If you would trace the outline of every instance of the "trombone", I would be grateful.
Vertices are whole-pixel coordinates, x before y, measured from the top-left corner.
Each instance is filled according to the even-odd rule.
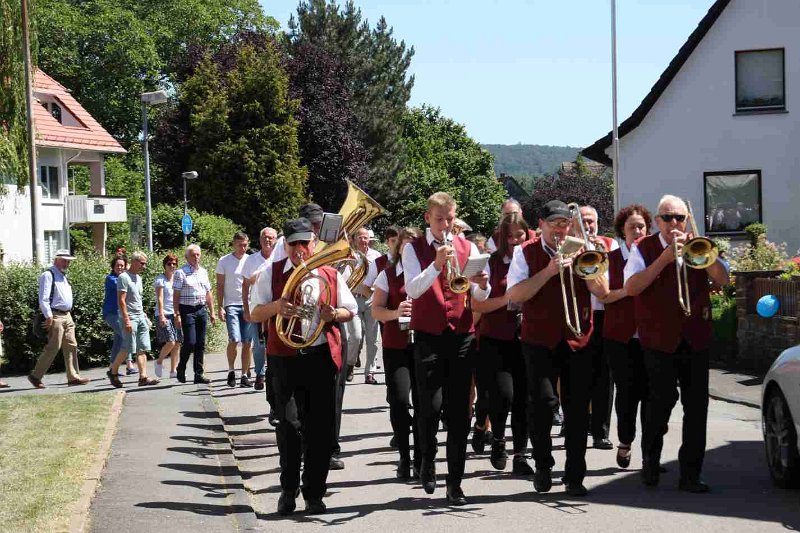
[[[554,236],[556,248],[556,257],[558,264],[563,305],[565,314],[565,321],[568,328],[578,339],[584,335],[581,330],[580,317],[574,283],[573,270],[573,265],[565,268],[562,264],[562,260],[567,257],[571,257],[584,245],[584,241],[575,237],[567,236],[563,242],[559,240],[558,236]],[[572,315],[571,313],[566,291],[566,285],[564,277],[565,270],[568,270],[568,274],[572,299]],[[572,317],[574,314],[574,322]]]
[[[603,276],[608,269],[608,256],[606,252],[601,250],[595,249],[589,250],[587,249],[577,255],[574,260],[574,266],[576,275],[580,278],[586,280],[592,280]],[[585,246],[590,245],[580,214],[580,209],[578,203],[571,203],[566,206],[572,214],[573,218],[573,223],[578,225],[580,229],[580,237],[583,241]]]
[[[677,281],[678,302],[686,317],[691,316],[691,307],[687,266],[694,269],[707,269],[718,259],[719,251],[715,243],[707,237],[700,236],[690,203],[686,201],[688,216],[691,226],[691,233],[696,236],[685,243],[679,257],[677,241],[673,240],[672,245],[675,258]],[[682,261],[677,260],[681,257]]]

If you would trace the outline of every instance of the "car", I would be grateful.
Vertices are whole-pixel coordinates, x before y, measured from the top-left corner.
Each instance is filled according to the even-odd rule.
[[[764,380],[762,390],[762,425],[767,463],[772,478],[775,484],[782,488],[800,488],[800,345],[784,350],[769,368]]]

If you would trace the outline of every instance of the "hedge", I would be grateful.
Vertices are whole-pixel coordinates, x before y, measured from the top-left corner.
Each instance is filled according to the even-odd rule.
[[[28,372],[32,369],[46,342],[33,336],[31,326],[31,314],[37,303],[38,277],[45,268],[25,263],[13,263],[0,267],[0,318],[6,329],[1,336],[4,347],[3,371]],[[74,299],[73,317],[76,323],[76,335],[80,367],[101,366],[109,364],[112,334],[102,317],[102,305],[104,297],[104,280],[110,270],[109,259],[89,255],[78,257],[69,267],[68,276],[73,289]],[[154,278],[162,272],[161,264],[166,252],[153,254],[143,275],[144,298],[143,302],[146,313],[152,320],[155,296],[152,286]],[[226,341],[224,323],[210,329],[206,345],[209,350],[220,349]],[[211,284],[216,284],[213,273],[218,256],[204,253],[201,262],[209,271]],[[63,370],[63,358],[56,357],[55,370]],[[155,329],[151,329],[151,338],[154,349],[156,340]],[[182,258],[182,250],[172,252]]]

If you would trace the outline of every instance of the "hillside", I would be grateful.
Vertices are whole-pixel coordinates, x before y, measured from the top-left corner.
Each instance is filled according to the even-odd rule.
[[[561,146],[533,145],[525,145],[521,144],[511,145],[486,144],[482,146],[494,156],[494,163],[495,171],[498,176],[503,173],[515,176],[539,176],[545,174],[550,174],[557,170],[563,162],[574,161],[581,148]]]

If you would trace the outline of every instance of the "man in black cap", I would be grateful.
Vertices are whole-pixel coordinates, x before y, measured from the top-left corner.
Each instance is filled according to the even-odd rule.
[[[335,413],[330,407],[335,401],[336,374],[342,368],[342,349],[339,330],[336,324],[351,320],[357,311],[357,305],[343,278],[331,267],[321,267],[311,272],[326,281],[330,288],[330,301],[325,301],[319,281],[315,278],[305,281],[302,288],[318,303],[312,319],[300,321],[301,332],[315,331],[320,321],[325,323],[322,334],[307,348],[296,350],[283,343],[277,335],[275,316],[279,314],[287,319],[297,315],[299,309],[293,303],[281,297],[286,283],[295,268],[314,253],[315,241],[311,222],[306,217],[287,221],[283,227],[288,257],[269,264],[260,275],[250,299],[251,313],[255,320],[268,321],[267,353],[270,357],[270,379],[275,401],[273,408],[279,421],[276,432],[280,456],[282,490],[278,503],[278,514],[289,515],[295,510],[295,501],[300,489],[301,449],[304,448],[303,495],[306,501],[306,511],[313,514],[325,512],[324,497],[331,453]]]
[[[585,281],[574,275],[569,279],[574,254],[564,258],[559,252],[559,244],[565,241],[573,222],[572,214],[564,202],[554,200],[545,205],[539,218],[540,239],[531,241],[515,248],[507,279],[507,294],[510,302],[523,304],[521,338],[529,391],[528,420],[536,467],[533,486],[537,492],[548,492],[552,487],[551,470],[554,465],[551,434],[554,407],[558,402],[555,390],[556,379],[561,379],[561,398],[567,423],[565,432],[566,462],[564,480],[566,491],[570,496],[583,496],[588,493],[583,484],[586,470],[585,460],[592,367],[589,343],[592,332],[591,294],[602,298],[609,291],[606,277]],[[567,326],[565,314],[566,304],[575,330]],[[578,314],[574,314],[573,298],[577,299]],[[567,304],[563,301],[562,290],[566,292]],[[559,273],[563,269],[563,286]]]

